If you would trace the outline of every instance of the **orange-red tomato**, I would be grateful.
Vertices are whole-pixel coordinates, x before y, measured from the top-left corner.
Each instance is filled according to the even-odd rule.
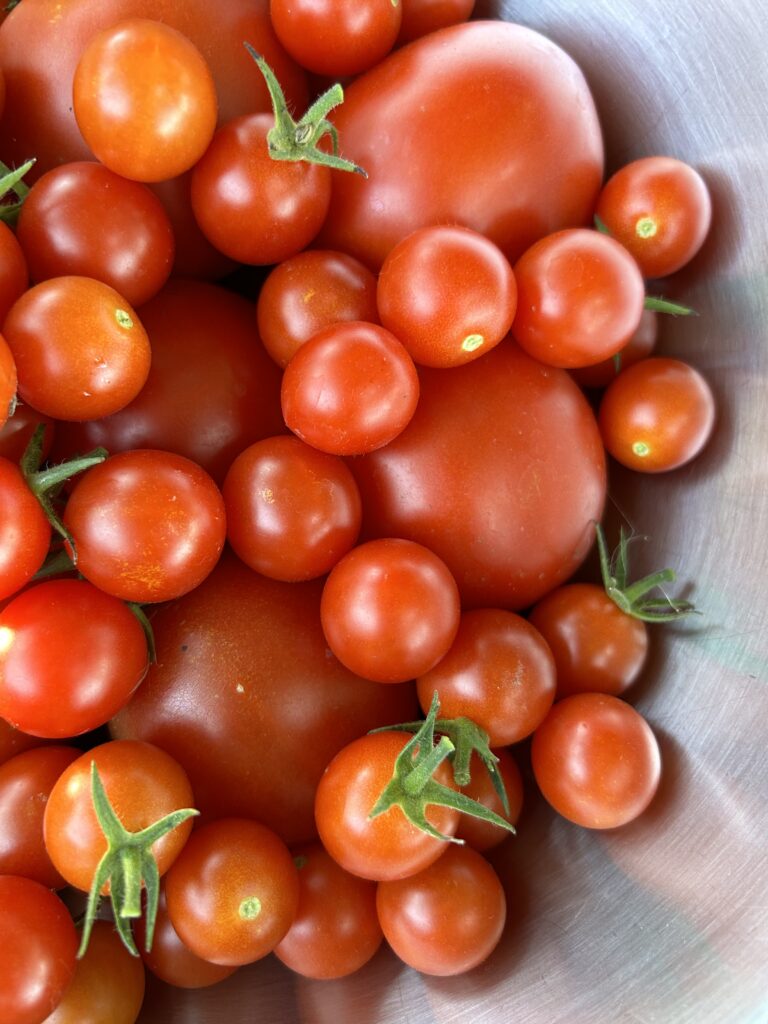
[[[510,812],[505,811],[501,800],[493,784],[490,774],[474,752],[470,764],[471,775],[469,784],[461,787],[461,791],[513,824],[518,820],[523,805],[523,782],[518,764],[505,748],[493,750],[498,760],[496,768],[504,784]],[[478,852],[484,852],[498,845],[511,834],[497,825],[463,813],[455,837],[461,839]]]

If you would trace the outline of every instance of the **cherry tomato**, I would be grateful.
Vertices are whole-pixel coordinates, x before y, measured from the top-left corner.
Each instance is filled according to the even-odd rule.
[[[282,409],[286,425],[308,444],[330,454],[351,455],[369,452],[386,445],[404,429],[414,414],[419,397],[419,380],[412,360],[403,346],[390,332],[379,326],[362,322],[351,322],[332,325],[319,332],[301,347],[291,360],[284,373],[281,392]]]
[[[327,573],[354,545],[360,528],[361,514],[359,491],[350,470],[341,459],[315,450],[295,437],[281,436],[258,442],[241,453],[230,468],[223,487],[227,524],[227,538],[238,556],[253,569],[271,578],[289,581],[309,580]]]
[[[460,605],[457,584],[443,561],[424,546],[403,539],[379,539],[359,546],[342,559],[331,572],[324,586],[321,604],[321,622],[329,647],[342,663],[361,676],[384,683],[404,682],[429,671],[449,650],[459,627]]]
[[[9,416],[13,411],[16,399],[16,393],[18,384],[16,367],[13,354],[4,338],[0,334],[0,428],[5,424]]]
[[[620,371],[649,356],[655,347],[658,334],[658,313],[644,309],[639,326],[627,343],[618,354],[618,369],[616,357],[613,357],[592,365],[571,370],[572,377],[583,388],[605,388],[614,380]]]
[[[53,419],[43,415],[24,403],[17,403],[13,415],[0,430],[0,457],[4,458],[16,463],[20,461],[33,434],[39,424],[46,424],[42,442],[41,455],[42,461],[46,460],[51,449],[55,434],[55,423]]]
[[[137,619],[122,602],[82,580],[51,580],[31,587],[14,598],[0,613],[0,714],[21,730],[52,739],[78,735],[105,723],[123,706],[145,675],[148,663],[146,639]]]
[[[649,278],[665,276],[679,270],[693,258],[704,243],[711,223],[711,202],[706,183],[695,169],[679,160],[669,157],[653,156],[637,160],[623,167],[608,180],[599,196],[596,211],[610,233],[634,256],[644,276]]]
[[[73,81],[73,106],[79,129],[98,160],[123,177],[140,181],[163,181],[189,170],[201,158],[213,136],[217,118],[217,100],[214,79],[201,53],[189,39],[163,22],[136,18],[121,21],[99,33],[87,44],[77,65]]]
[[[16,236],[6,223],[0,221],[0,327],[10,308],[26,289],[29,281],[29,274],[27,264],[23,250]]]
[[[576,824],[595,829],[614,828],[633,820],[647,808],[658,786],[661,766],[658,744],[651,729],[643,717],[627,703],[611,695],[582,692],[557,702],[534,736],[531,751],[533,770],[538,786],[546,799],[557,812]]]
[[[286,845],[275,833],[259,823],[246,819],[228,818],[197,828],[167,876],[165,885],[169,918],[182,941],[198,956],[211,962],[231,966],[253,962],[271,952],[288,931],[297,911],[299,899],[299,882],[296,867]]]
[[[272,270],[262,286],[257,305],[259,332],[267,350],[278,365],[284,368],[301,345],[322,329],[343,321],[362,321],[378,323],[378,312],[376,302],[376,280],[372,273],[358,261],[344,254],[323,250],[309,250],[288,259]]]
[[[443,28],[469,20],[475,4],[475,0],[402,0],[402,21],[397,43],[399,45],[415,40]]]
[[[604,394],[599,413],[599,426],[606,448],[613,457],[629,468],[649,473],[662,472],[678,468],[695,458],[705,446],[711,435],[715,421],[715,404],[711,389],[705,378],[690,365],[677,359],[654,357],[640,362],[621,372]]]
[[[470,764],[470,783],[461,787],[461,791],[513,824],[517,822],[522,808],[523,798],[523,783],[517,763],[506,749],[498,749],[493,752],[498,760],[496,768],[503,782],[509,806],[509,813],[506,812],[488,771],[474,752]],[[498,845],[508,837],[509,832],[494,824],[462,813],[455,837],[461,839],[478,852],[484,852]]]
[[[576,583],[557,588],[541,600],[532,610],[529,620],[545,638],[553,654],[557,670],[557,698],[581,692],[598,692],[618,695],[624,692],[637,678],[645,663],[648,647],[647,627],[645,623],[623,612],[600,586],[587,583]]]
[[[191,203],[191,189],[192,171],[163,182],[153,183],[149,186],[163,206],[172,226],[175,248],[172,275],[178,277],[192,277],[215,281],[235,270],[237,264],[217,250],[203,234],[194,216]]]
[[[0,765],[24,751],[47,744],[45,740],[20,731],[16,729],[4,719],[0,717]]]
[[[408,236],[392,249],[384,263],[378,280],[377,301],[382,323],[399,339],[416,362],[427,366],[451,367],[476,359],[499,343],[512,326],[517,300],[517,289],[512,269],[503,253],[488,239],[468,229],[448,226],[422,228]]]
[[[444,856],[420,872],[405,879],[379,882],[377,894],[377,910],[385,938],[396,954],[408,965],[424,974],[450,976],[464,973],[482,963],[499,943],[506,919],[506,898],[498,876],[482,855],[469,848],[450,845]]]
[[[51,537],[51,528],[42,507],[30,488],[18,466],[5,458],[0,457],[0,599],[16,593],[41,567],[47,555]]]

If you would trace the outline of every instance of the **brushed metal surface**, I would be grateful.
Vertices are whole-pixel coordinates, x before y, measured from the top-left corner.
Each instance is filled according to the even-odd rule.
[[[541,806],[527,810],[516,838],[495,858],[509,895],[509,924],[500,947],[485,966],[462,979],[422,979],[383,952],[363,972],[344,982],[318,983],[294,978],[271,958],[242,971],[215,989],[186,994],[150,982],[143,1023],[380,1024],[500,1024],[764,1024],[768,1019],[768,585],[768,380],[768,189],[768,19],[759,0],[521,0],[512,4],[479,3],[484,17],[497,11],[550,35],[579,61],[592,85],[605,130],[610,168],[640,155],[665,152],[688,160],[700,169],[713,192],[715,213],[712,236],[695,262],[665,287],[665,293],[694,305],[700,317],[663,323],[660,351],[689,358],[707,374],[715,389],[720,411],[719,432],[705,455],[687,469],[650,480],[615,471],[610,489],[614,505],[638,530],[652,534],[652,562],[678,566],[682,579],[692,581],[705,616],[689,626],[654,635],[654,657],[634,697],[661,737],[664,765],[663,789],[647,815],[618,833],[588,833],[555,818]]]

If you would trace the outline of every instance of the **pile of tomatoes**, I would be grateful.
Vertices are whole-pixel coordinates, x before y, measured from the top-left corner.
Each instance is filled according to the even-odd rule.
[[[602,135],[590,91],[577,65],[552,42],[519,25],[468,20],[473,3],[418,0],[187,0],[22,0],[0,26],[0,188],[0,869],[0,1019],[7,1024],[136,1020],[144,993],[144,967],[181,988],[210,985],[269,953],[308,978],[341,978],[364,966],[385,939],[408,966],[432,975],[467,972],[490,955],[505,928],[505,891],[484,853],[514,832],[527,784],[574,824],[603,830],[634,820],[652,800],[662,767],[652,728],[622,696],[644,668],[650,623],[675,620],[693,609],[665,593],[672,569],[632,581],[626,533],[612,554],[600,525],[607,492],[607,455],[643,473],[669,472],[700,454],[716,418],[708,382],[688,363],[652,355],[659,315],[692,313],[646,290],[687,264],[704,244],[712,210],[699,173],[670,156],[647,156],[604,180]],[[602,582],[570,581],[597,542]],[[90,894],[78,927],[56,889]]]

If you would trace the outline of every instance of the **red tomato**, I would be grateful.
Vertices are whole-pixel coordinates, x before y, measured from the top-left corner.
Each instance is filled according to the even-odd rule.
[[[402,0],[402,20],[400,32],[397,41],[398,45],[417,39],[443,28],[469,20],[475,4],[475,0]]]
[[[506,900],[503,888],[494,870],[480,854],[469,848],[452,845],[438,861],[416,874],[404,879],[379,882],[377,894],[377,910],[385,938],[395,953],[408,965],[424,974],[450,976],[466,972],[483,962],[498,944],[506,919]]]
[[[491,21],[449,27],[395,53],[348,87],[344,104],[334,115],[345,156],[367,169],[369,181],[350,174],[334,176],[332,200],[320,241],[324,246],[345,251],[377,269],[395,244],[415,229],[433,224],[461,224],[489,237],[512,262],[538,238],[564,227],[586,224],[592,213],[602,177],[603,145],[594,104],[582,74],[570,58],[552,42],[522,26]]]
[[[0,717],[0,764],[4,763],[13,757],[23,752],[46,744],[45,740],[17,730],[4,719]]]
[[[638,328],[627,343],[618,354],[618,370],[616,359],[613,357],[590,366],[573,369],[570,374],[582,388],[606,388],[616,377],[619,371],[649,356],[655,347],[658,333],[658,314],[651,310],[644,310]]]
[[[462,792],[513,824],[517,822],[522,808],[523,798],[523,784],[520,771],[514,758],[504,748],[493,751],[498,760],[496,767],[504,785],[509,807],[509,814],[505,810],[491,779],[491,775],[474,752],[470,764],[471,777],[469,784],[461,787]],[[509,832],[494,824],[462,813],[455,837],[461,839],[478,852],[483,852],[498,845],[508,837]]]
[[[0,334],[0,428],[4,425],[14,408],[16,400],[16,393],[18,384],[16,367],[13,354],[4,338]]]
[[[51,527],[40,503],[28,485],[19,467],[11,461],[0,457],[0,599],[13,595],[40,569],[47,555],[51,538]]]
[[[0,457],[19,463],[36,428],[41,423],[45,424],[41,454],[42,461],[46,460],[54,440],[55,430],[55,424],[52,419],[41,414],[31,407],[18,402],[12,416],[0,430]],[[0,363],[3,358],[0,352]]]
[[[659,782],[661,765],[658,744],[652,731],[643,717],[627,703],[609,694],[580,693],[557,702],[534,736],[531,751],[533,771],[542,794],[558,813],[584,827],[601,829],[618,827],[631,821],[644,811],[653,797]]]
[[[192,171],[168,181],[155,183],[149,186],[161,202],[172,226],[175,243],[175,252],[172,272],[174,276],[200,278],[213,281],[222,278],[236,268],[236,263],[218,251],[203,234],[194,216],[191,203],[191,187]]]
[[[28,286],[29,278],[28,268],[23,250],[16,236],[6,223],[0,221],[0,327],[14,302],[21,296]]]

